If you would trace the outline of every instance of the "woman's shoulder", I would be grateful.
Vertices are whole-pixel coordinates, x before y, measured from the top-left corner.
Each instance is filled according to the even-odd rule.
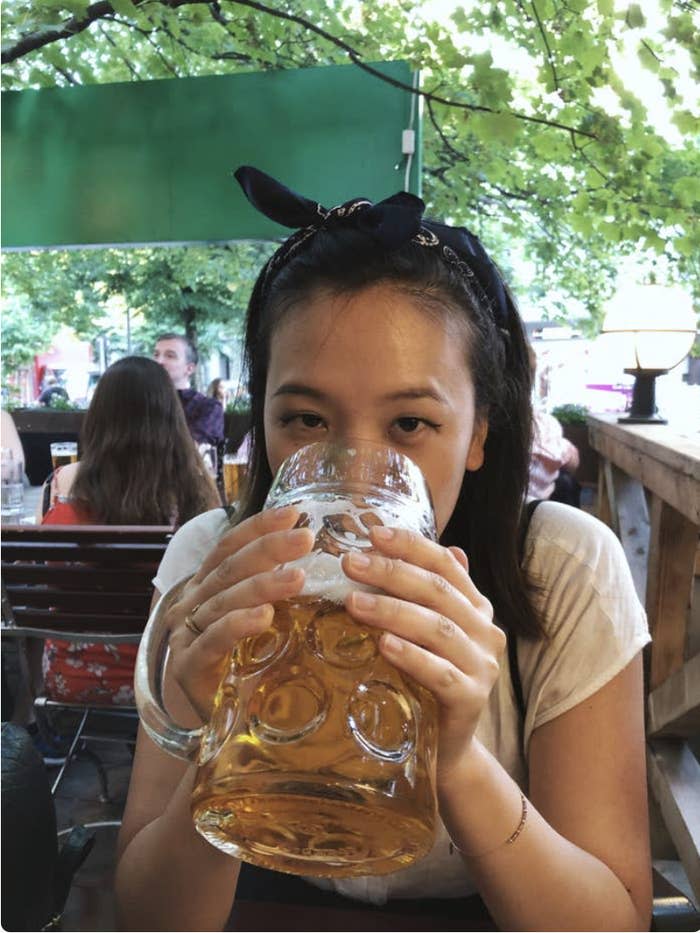
[[[532,518],[526,549],[525,563],[534,601],[544,626],[545,638],[537,640],[519,640],[518,652],[519,666],[527,703],[525,734],[527,741],[534,729],[583,701],[615,676],[649,640],[644,609],[640,602],[622,546],[612,531],[595,517],[579,509],[559,503],[544,502],[536,510]]]
[[[200,514],[191,519],[178,529],[169,544],[153,583],[162,594],[184,577],[194,572],[208,552],[212,549],[221,537],[232,526],[225,508],[219,507]]]
[[[525,553],[526,564],[548,565],[553,561],[556,566],[569,559],[572,566],[587,567],[592,570],[598,567],[602,559],[612,557],[626,562],[619,540],[608,526],[593,515],[581,509],[558,502],[544,501],[534,511],[529,528]]]
[[[579,509],[559,503],[544,502],[536,510],[532,518],[525,553],[524,567],[533,588],[533,597],[542,618],[548,640],[566,639],[577,629],[577,638],[586,632],[593,638],[601,636],[603,631],[617,638],[633,632],[646,638],[646,619],[622,545],[611,529],[595,517]]]
[[[195,548],[196,550],[207,549],[218,541],[222,534],[231,527],[231,522],[226,511],[223,507],[218,507],[202,513],[189,520],[178,529],[170,542],[169,549],[175,547],[182,547]]]

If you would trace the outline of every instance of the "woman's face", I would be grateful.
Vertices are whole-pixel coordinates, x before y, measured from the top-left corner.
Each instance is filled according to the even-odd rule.
[[[474,390],[466,362],[465,332],[447,315],[442,319],[427,312],[408,295],[389,284],[377,284],[352,295],[335,296],[321,290],[285,317],[272,335],[264,414],[267,454],[273,475],[283,460],[299,448],[315,441],[328,440],[345,443],[361,439],[387,444],[408,456],[421,467],[433,497],[439,534],[443,532],[456,503],[465,470],[477,470],[482,464],[487,425],[475,417]]]

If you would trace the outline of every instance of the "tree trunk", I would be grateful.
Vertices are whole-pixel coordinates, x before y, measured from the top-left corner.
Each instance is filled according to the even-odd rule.
[[[189,302],[189,297],[192,293],[192,289],[187,286],[182,289],[182,318],[185,335],[194,347],[198,356],[197,310]],[[195,388],[199,391],[204,391],[202,387],[199,366],[195,371],[193,379]]]

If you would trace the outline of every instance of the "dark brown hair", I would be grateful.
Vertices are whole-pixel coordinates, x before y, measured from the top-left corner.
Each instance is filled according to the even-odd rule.
[[[204,511],[221,504],[216,489],[205,468],[189,432],[180,400],[165,369],[148,358],[132,356],[123,358],[109,367],[99,380],[81,431],[81,458],[71,495],[88,509],[94,521],[107,524],[181,524]]]
[[[249,304],[245,344],[245,355],[252,412],[249,495],[243,505],[242,518],[260,510],[272,479],[266,454],[263,412],[271,337],[280,321],[321,288],[333,294],[350,294],[383,281],[410,292],[432,315],[439,311],[465,323],[466,361],[474,381],[477,412],[489,420],[484,466],[475,472],[465,472],[458,501],[440,541],[445,545],[460,545],[468,554],[472,579],[493,605],[497,621],[506,629],[526,637],[540,637],[543,629],[530,601],[530,587],[521,570],[518,543],[529,470],[532,413],[530,397],[531,379],[525,330],[512,297],[506,290],[507,320],[498,326],[483,294],[477,292],[459,270],[443,260],[438,252],[412,241],[394,250],[381,250],[360,231],[338,226],[316,232],[263,289],[259,278]]]

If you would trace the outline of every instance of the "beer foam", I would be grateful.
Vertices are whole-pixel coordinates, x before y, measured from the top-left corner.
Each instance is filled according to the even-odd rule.
[[[347,595],[352,591],[377,592],[375,588],[359,583],[348,578],[342,569],[340,558],[324,552],[314,551],[296,560],[283,565],[286,569],[300,567],[305,573],[305,580],[301,595],[306,596],[322,597],[336,603],[343,603]]]
[[[375,588],[350,580],[342,570],[340,553],[352,550],[367,551],[372,550],[368,531],[372,525],[401,526],[424,532],[426,520],[432,521],[431,515],[427,518],[422,508],[410,508],[403,502],[392,502],[390,498],[366,493],[350,495],[318,495],[314,498],[286,499],[285,505],[295,506],[305,518],[298,525],[311,527],[317,537],[316,548],[312,552],[283,566],[290,568],[299,567],[305,571],[305,581],[301,596],[320,596],[340,604],[351,591],[378,592]],[[335,554],[323,549],[330,543]],[[327,535],[330,541],[321,542],[321,535]]]

